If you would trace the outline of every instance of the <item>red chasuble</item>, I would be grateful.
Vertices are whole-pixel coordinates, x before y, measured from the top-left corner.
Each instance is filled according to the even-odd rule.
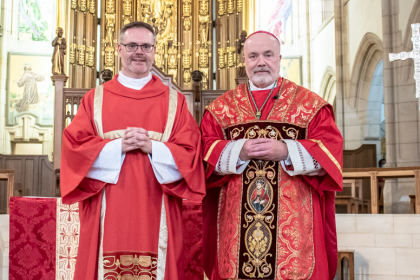
[[[246,84],[241,84],[234,90],[229,91],[211,103],[204,115],[201,125],[207,176],[207,195],[203,202],[203,233],[204,267],[207,275],[212,279],[313,279],[320,280],[333,279],[336,271],[337,249],[335,218],[334,191],[342,191],[342,161],[343,139],[335,124],[332,107],[316,94],[285,79],[280,79],[263,110],[260,121],[256,117],[256,109],[252,103]],[[279,162],[256,160],[252,160],[241,175],[218,176],[212,173],[223,150],[230,141],[244,138],[251,139],[262,138],[298,140],[325,170],[327,174],[323,176],[289,176],[282,168]],[[252,92],[260,109],[270,90]],[[256,203],[257,193],[266,200],[264,204]],[[271,97],[278,93],[279,97],[276,101]]]
[[[178,93],[175,119],[169,140],[164,144],[169,148],[184,179],[171,184],[160,185],[155,177],[148,155],[139,150],[128,152],[123,163],[117,184],[109,184],[85,177],[93,163],[106,143],[110,141],[99,138],[94,121],[94,100],[95,90],[91,90],[83,97],[76,116],[70,125],[64,130],[63,139],[61,169],[61,190],[63,202],[69,204],[80,202],[80,217],[81,229],[79,249],[74,279],[98,279],[98,254],[100,243],[100,218],[102,191],[105,187],[106,201],[106,209],[104,225],[103,248],[105,276],[120,277],[135,277],[132,279],[156,279],[157,256],[162,198],[164,199],[168,232],[168,243],[165,276],[167,280],[184,279],[184,265],[181,254],[183,249],[181,208],[183,199],[201,200],[205,193],[204,170],[202,166],[200,135],[199,128],[189,112],[183,95]],[[116,78],[104,84],[102,112],[103,133],[123,130],[129,127],[140,127],[158,134],[164,132],[168,116],[169,90],[156,75],[141,91],[123,87]]]

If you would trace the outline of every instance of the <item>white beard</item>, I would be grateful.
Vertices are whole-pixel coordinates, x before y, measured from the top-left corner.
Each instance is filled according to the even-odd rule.
[[[275,81],[275,78],[269,74],[270,75],[262,74],[254,74],[250,79],[254,85],[255,85],[260,88],[263,88],[270,85],[271,84]]]

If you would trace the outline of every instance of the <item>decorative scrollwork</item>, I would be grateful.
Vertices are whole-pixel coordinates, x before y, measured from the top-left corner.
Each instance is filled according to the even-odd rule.
[[[70,64],[74,64],[75,62],[75,53],[77,48],[77,44],[73,43],[69,45],[69,51],[70,49],[69,56],[69,60]]]
[[[191,15],[191,0],[183,0],[183,17],[190,17]]]
[[[219,16],[223,16],[224,15],[226,11],[225,10],[225,0],[218,0],[218,14]]]
[[[110,46],[106,46],[104,52],[104,60],[105,68],[109,69],[109,67],[113,67],[114,65],[114,47]]]
[[[296,129],[292,127],[291,127],[287,129],[285,128],[287,127],[283,127],[283,131],[285,131],[288,136],[292,138],[290,139],[297,140],[298,138],[299,131]]]
[[[191,80],[191,73],[189,69],[185,70],[184,71],[183,77],[184,81],[184,85],[189,85]]]
[[[177,65],[178,67],[177,55],[178,51],[176,47],[172,47],[168,49],[168,56],[167,60],[168,66],[168,74],[173,75],[173,78],[176,79],[177,75]]]
[[[87,46],[86,49],[86,66],[91,67],[95,66],[94,65],[94,58],[95,48],[92,46]]]
[[[229,139],[235,140],[235,138],[239,136],[242,131],[244,131],[244,130],[243,126],[241,129],[237,128],[235,128],[230,132],[230,136],[231,138]]]
[[[86,49],[85,45],[78,45],[77,48],[79,54],[78,57],[78,62],[76,62],[80,65],[84,66],[85,64],[85,49]]]
[[[184,30],[186,31],[190,31],[191,26],[191,22],[192,18],[190,17],[184,17]]]
[[[199,15],[206,16],[204,15],[208,15],[209,11],[209,7],[208,0],[200,0],[199,7]]]
[[[228,14],[233,14],[235,12],[234,5],[234,0],[228,0],[227,6],[227,10]]]
[[[80,3],[80,11],[82,12],[86,12],[87,8],[87,0],[81,0]]]
[[[70,3],[71,9],[76,10],[77,8],[77,0],[71,0],[71,5]]]
[[[191,68],[191,59],[192,61],[191,54],[191,50],[189,49],[185,49],[182,51],[183,57],[183,63],[182,65],[183,69],[187,69]]]
[[[236,48],[233,46],[229,47],[227,47],[227,63],[229,68],[235,66],[235,64],[236,58],[235,60],[236,52]]]
[[[116,0],[106,0],[106,12],[107,14],[111,14],[115,13],[115,3],[114,1]]]
[[[222,69],[226,67],[226,62],[225,64],[226,58],[225,59],[226,53],[226,49],[224,48],[219,48],[218,51],[219,58],[218,61],[218,65],[220,69]]]
[[[237,0],[237,12],[239,13],[243,11],[243,0]]]
[[[207,68],[209,66],[208,57],[209,52],[207,48],[200,48],[199,53],[199,67],[202,68]]]
[[[125,25],[131,22],[132,18],[132,0],[123,0],[123,17],[122,15],[123,20],[123,24]]]
[[[95,16],[95,11],[96,13],[95,6],[95,0],[91,0],[89,4],[89,12],[93,15]]]
[[[245,138],[251,139],[256,138],[269,138],[278,140],[283,138],[282,137],[280,131],[276,128],[270,125],[265,128],[266,129],[261,128],[257,125],[255,125],[251,127],[245,132]]]

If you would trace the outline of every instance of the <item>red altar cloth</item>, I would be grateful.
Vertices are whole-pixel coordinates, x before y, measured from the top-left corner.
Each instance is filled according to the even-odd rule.
[[[66,280],[72,280],[73,278],[79,240],[79,233],[80,229],[78,204],[69,205],[61,204],[61,199],[53,198],[38,198],[10,197],[10,223],[9,266],[9,279],[18,280],[38,279],[49,280],[57,279]]]
[[[65,280],[73,280],[79,240],[80,225],[78,204],[68,205],[62,204],[60,198],[38,198],[10,197],[10,236],[9,269],[9,280],[24,280],[33,279],[52,280],[56,279]],[[185,265],[185,277],[189,280],[204,280],[204,273],[202,259],[202,217],[201,202],[189,201],[184,200],[182,209]]]

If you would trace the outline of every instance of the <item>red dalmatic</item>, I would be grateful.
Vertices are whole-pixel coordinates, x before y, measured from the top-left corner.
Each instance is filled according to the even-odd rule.
[[[316,94],[281,77],[271,95],[280,94],[277,100],[270,97],[262,112],[262,118],[258,120],[246,85],[242,84],[217,99],[208,107],[201,124],[204,147],[204,159],[207,163],[207,183],[208,191],[203,203],[203,231],[204,263],[206,274],[213,279],[313,279],[320,280],[333,279],[336,271],[337,251],[335,219],[334,191],[342,191],[342,157],[343,141],[334,121],[332,107]],[[323,176],[289,176],[282,168],[279,162],[258,160],[252,160],[241,175],[219,176],[213,173],[221,153],[229,141],[243,139],[254,139],[258,138],[285,139],[292,139],[300,142],[304,147],[325,170],[327,174]],[[270,91],[258,91],[253,93],[260,108]]]
[[[134,150],[127,153],[121,169],[118,182],[114,185],[91,179],[85,177],[93,163],[106,143],[110,141],[99,138],[94,121],[94,100],[95,90],[91,90],[83,98],[75,118],[63,134],[63,140],[61,170],[61,191],[64,203],[71,204],[80,201],[80,220],[81,226],[80,243],[74,279],[98,279],[98,254],[100,243],[99,233],[102,190],[105,188],[106,200],[106,209],[103,240],[103,249],[105,272],[120,277],[135,277],[132,279],[156,279],[156,271],[161,208],[163,198],[166,211],[166,222],[168,230],[168,239],[166,263],[165,280],[184,279],[184,264],[182,260],[183,243],[181,210],[182,199],[201,200],[205,193],[204,172],[202,166],[200,134],[197,124],[189,112],[183,95],[178,93],[175,121],[169,139],[165,144],[170,150],[178,168],[185,179],[171,184],[160,185],[155,177],[148,155],[139,150]],[[169,89],[155,76],[142,90],[135,90],[122,86],[116,78],[104,84],[102,112],[103,133],[124,130],[128,127],[140,127],[156,133],[163,133],[168,117]]]

